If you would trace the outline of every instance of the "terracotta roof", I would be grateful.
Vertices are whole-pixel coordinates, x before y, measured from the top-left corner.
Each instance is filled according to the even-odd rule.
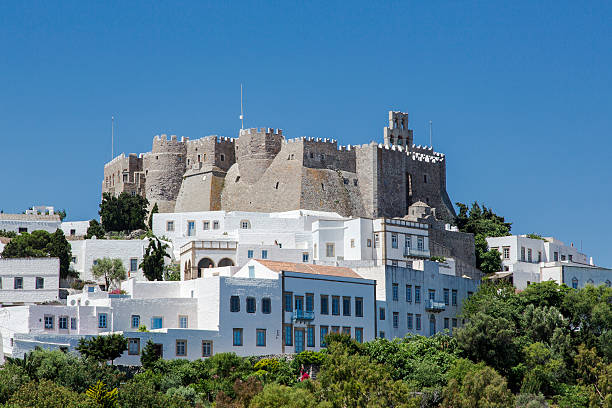
[[[362,278],[362,277],[349,268],[343,267],[319,265],[286,262],[265,260],[261,260],[257,259],[256,261],[273,271],[279,273],[283,271],[313,274],[318,275],[322,275],[337,276],[355,278]]]
[[[13,221],[11,220],[24,221],[55,221],[60,222],[60,217],[56,214],[51,215],[35,214],[10,214],[0,213],[0,220],[6,220]]]

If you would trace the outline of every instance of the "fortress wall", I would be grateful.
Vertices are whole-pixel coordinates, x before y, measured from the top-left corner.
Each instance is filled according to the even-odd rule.
[[[363,216],[365,212],[359,189],[359,180],[357,174],[353,172],[346,172],[338,170],[320,169],[316,169],[305,167],[302,170],[302,183],[300,208],[307,209],[336,212],[344,216]]]
[[[239,138],[236,143],[236,159],[239,166],[239,171],[243,181],[253,184],[259,180],[275,158],[282,148],[283,142],[282,130],[278,130],[267,128],[251,129],[241,130]]]
[[[429,233],[430,252],[434,256],[452,257],[461,261],[475,269],[476,265],[476,260],[474,248],[475,244],[474,235],[467,233],[430,228]]]
[[[349,146],[338,146],[336,140],[332,139],[308,138],[298,138],[300,139],[290,140],[289,143],[301,143],[303,146],[303,164],[305,167],[314,168],[338,170],[352,172],[356,172],[355,161],[355,151]]]
[[[356,171],[358,178],[359,188],[359,192],[364,210],[364,216],[373,218],[377,216],[378,200],[377,165],[378,162],[377,157],[378,148],[376,143],[372,143],[368,145],[355,146],[354,149],[356,157]]]
[[[244,175],[242,171],[250,171],[250,166],[243,166],[242,157],[238,158],[238,163],[232,166],[227,173],[221,197],[221,209],[228,211],[249,211],[270,212],[285,211],[291,209],[299,209],[301,193],[301,175],[302,171],[301,156],[301,144],[283,145],[282,151],[262,170],[261,176],[256,179]]]
[[[127,157],[122,153],[104,166],[104,178],[102,182],[102,192],[118,195],[122,192],[140,194],[144,194],[144,176],[136,173],[142,172],[143,164],[143,159],[135,154],[129,154]],[[124,182],[124,174],[128,175]]]
[[[146,197],[149,202],[151,208],[157,202],[160,212],[173,212],[175,207],[175,202],[181,186],[183,174],[185,173],[186,167],[186,138],[181,138],[180,142],[174,135],[169,139],[164,135],[154,137],[152,152],[145,154],[143,160],[143,166],[147,180],[146,187]]]

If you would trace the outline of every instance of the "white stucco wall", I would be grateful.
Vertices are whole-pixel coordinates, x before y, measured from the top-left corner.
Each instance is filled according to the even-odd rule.
[[[57,300],[59,296],[59,258],[0,258],[0,304],[15,303],[36,303]],[[15,289],[15,280],[16,276],[22,278],[23,285],[23,289]],[[36,278],[43,278],[43,288],[36,289]]]
[[[68,241],[71,245],[73,259],[76,258],[76,262],[72,262],[71,266],[80,274],[80,278],[85,281],[95,281],[91,272],[94,260],[101,259],[105,257],[116,258],[120,258],[126,270],[128,277],[133,277],[139,280],[146,280],[142,271],[139,267],[134,271],[130,271],[131,259],[136,259],[138,267],[142,261],[144,253],[149,241],[147,239],[139,240],[116,240],[88,239],[86,240],[78,240]],[[104,283],[104,279],[99,279],[97,283]]]

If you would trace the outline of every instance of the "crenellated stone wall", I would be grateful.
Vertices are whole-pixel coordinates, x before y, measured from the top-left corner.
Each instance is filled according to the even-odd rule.
[[[454,216],[454,210],[446,191],[446,164],[444,155],[433,151],[431,147],[416,146],[412,144],[412,130],[408,129],[408,114],[400,112],[389,112],[389,124],[384,129],[384,143],[341,146],[333,139],[307,138],[285,139],[281,129],[266,128],[241,130],[238,139],[209,136],[191,141],[187,138],[155,136],[152,151],[140,156],[140,165],[132,165],[128,173],[141,174],[138,179],[142,187],[130,190],[147,197],[152,207],[156,202],[161,212],[179,211],[234,210],[271,212],[298,209],[308,209],[337,212],[345,216],[384,217],[400,217],[406,214],[410,205],[418,201],[422,201],[435,208],[439,217],[448,220]],[[130,186],[117,184],[108,185],[108,180],[127,159],[120,156],[105,166],[105,179],[102,190],[117,194]]]

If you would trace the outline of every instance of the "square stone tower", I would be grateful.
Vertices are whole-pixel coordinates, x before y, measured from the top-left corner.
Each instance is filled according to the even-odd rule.
[[[390,146],[401,146],[406,149],[410,149],[413,142],[413,131],[408,128],[408,113],[396,111],[389,111],[389,125],[384,128],[384,144]]]

